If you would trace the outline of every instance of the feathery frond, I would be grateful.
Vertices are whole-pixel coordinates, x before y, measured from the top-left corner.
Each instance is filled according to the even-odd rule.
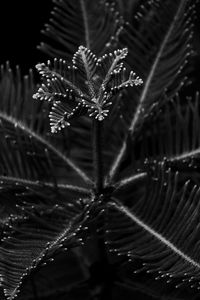
[[[88,217],[87,213],[88,205],[84,208],[81,203],[75,202],[72,204],[69,203],[65,206],[58,206],[60,205],[39,207],[32,208],[20,206],[20,210],[22,210],[23,214],[20,218],[18,217],[10,218],[5,226],[4,232],[4,236],[1,241],[0,250],[0,262],[1,284],[5,294],[9,300],[14,299],[18,293],[23,279],[35,268],[51,255],[60,248],[65,247],[70,244],[70,240],[73,240],[81,229],[84,222]],[[80,237],[75,239],[81,244],[82,243],[82,239]]]
[[[181,188],[179,185],[179,177],[177,172],[174,176],[170,169],[165,171],[161,165],[161,169],[157,174],[153,174],[152,180],[150,180],[145,196],[136,199],[128,206],[115,199],[109,203],[109,215],[107,231],[107,239],[110,250],[118,253],[118,255],[124,255],[128,256],[128,263],[132,264],[134,271],[131,279],[139,273],[145,272],[149,273],[158,280],[164,280],[170,285],[183,289],[189,287],[200,290],[200,281],[199,272],[200,268],[199,247],[199,202],[200,192],[199,187],[187,181]]]
[[[71,55],[76,52],[78,47],[80,44],[101,56],[103,54],[109,49],[115,46],[117,43],[119,35],[123,28],[124,22],[123,18],[116,9],[115,4],[103,0],[99,1],[79,0],[73,2],[68,0],[54,0],[55,6],[49,24],[46,24],[43,34],[47,37],[47,43],[41,43],[39,48],[53,57],[57,57],[65,59],[70,59]]]
[[[127,149],[127,135],[132,135],[134,137],[138,129],[156,106],[160,106],[162,102],[169,98],[174,96],[186,82],[187,74],[187,64],[192,52],[192,48],[191,44],[193,23],[193,16],[195,9],[195,4],[191,1],[183,1],[177,0],[172,3],[169,1],[156,1],[146,2],[146,4],[141,6],[141,11],[138,12],[137,18],[137,25],[128,29],[129,34],[125,37],[126,43],[131,51],[128,62],[130,66],[135,68],[134,70],[142,77],[145,83],[142,88],[132,93],[129,97],[133,100],[128,104],[134,108],[130,111],[129,118],[127,118],[128,114],[126,110],[127,127],[128,133],[125,134],[124,139],[112,165],[111,165],[107,180],[108,181],[114,177],[123,159]]]
[[[198,129],[200,120],[199,113],[200,115],[199,102],[199,94],[197,91],[194,99],[190,97],[186,99],[182,99],[178,96],[172,101],[166,105],[157,117],[151,121],[151,127],[147,124],[146,130],[137,139],[140,140],[141,148],[138,143],[140,150],[140,159],[147,159],[152,162],[155,159],[160,160],[164,160],[170,164],[178,166],[184,165],[190,169],[198,169],[198,163],[200,151],[199,150],[200,138]]]
[[[89,183],[91,182],[87,175],[71,160],[59,149],[49,140],[48,135],[49,127],[47,118],[48,114],[47,106],[43,103],[33,103],[32,96],[36,89],[32,76],[33,75],[27,76],[22,80],[19,69],[15,78],[15,76],[8,66],[2,67],[0,87],[1,102],[0,105],[0,118],[1,122],[0,127],[0,134],[4,136],[0,142],[4,144],[5,150],[4,154],[2,153],[4,161],[12,159],[15,165],[14,157],[16,157],[16,153],[12,144],[16,144],[19,155],[25,155],[24,159],[27,163],[26,166],[31,169],[31,165],[35,169],[41,162],[41,166],[45,165],[46,161],[46,173],[48,177],[45,179],[49,179],[47,168],[50,168],[50,164],[56,166],[63,166],[63,162],[67,168],[73,170],[73,172],[68,171],[72,177],[74,172],[78,173],[83,180]],[[8,173],[8,176],[14,177],[12,171]],[[38,176],[37,180],[44,176],[44,174]],[[20,161],[23,161],[22,156]],[[38,159],[34,160],[36,156]]]

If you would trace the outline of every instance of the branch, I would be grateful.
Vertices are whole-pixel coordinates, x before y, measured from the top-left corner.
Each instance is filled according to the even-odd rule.
[[[86,9],[84,0],[80,0],[81,10],[82,8],[83,19],[85,30],[85,40],[86,46],[89,50],[90,48],[90,36],[89,29],[88,18]]]
[[[23,178],[12,177],[8,176],[0,176],[0,185],[4,183],[19,185],[33,187],[43,187],[56,188],[65,190],[74,191],[85,194],[90,194],[90,191],[89,193],[88,189],[77,186],[60,183],[49,182],[41,181],[37,180],[37,181],[28,180]]]
[[[126,137],[121,147],[119,152],[114,161],[109,172],[109,173],[106,178],[106,184],[107,184],[111,183],[119,167],[122,160],[127,147],[127,139]]]
[[[168,161],[173,162],[183,160],[189,159],[193,159],[196,156],[200,156],[200,148],[195,149],[197,150],[188,151],[190,152],[185,152],[181,154],[180,154],[167,158]]]
[[[136,174],[132,176],[122,179],[114,184],[114,188],[115,186],[116,190],[118,190],[125,187],[130,184],[133,184],[137,182],[141,179],[142,179],[146,178],[147,174],[148,173],[143,172],[143,173]]]

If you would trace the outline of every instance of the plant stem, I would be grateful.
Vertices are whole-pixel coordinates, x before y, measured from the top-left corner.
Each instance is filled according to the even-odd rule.
[[[93,143],[93,164],[94,174],[95,188],[95,192],[98,196],[99,195],[102,193],[103,187],[103,171],[102,152],[102,123],[97,120],[94,120],[93,123],[93,131],[92,135]]]
[[[110,272],[108,259],[107,255],[107,251],[104,238],[105,238],[105,214],[100,221],[101,225],[101,229],[98,233],[98,238],[97,243],[99,256],[99,260],[98,273],[102,274],[99,284],[101,285],[101,289],[98,296],[98,300],[110,299],[111,289],[111,285],[110,276],[107,274]],[[104,193],[103,188],[104,188],[103,183],[103,171],[102,148],[102,123],[97,120],[93,120],[93,133],[92,137],[93,139],[93,163],[94,173],[95,191],[96,197]]]

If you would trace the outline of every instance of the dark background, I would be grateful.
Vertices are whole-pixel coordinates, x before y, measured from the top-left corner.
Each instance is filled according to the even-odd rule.
[[[42,39],[41,29],[44,28],[44,23],[47,23],[50,16],[50,12],[53,6],[52,1],[50,0],[23,0],[17,1],[13,0],[11,1],[2,1],[1,6],[0,13],[0,26],[1,30],[0,35],[1,39],[0,46],[0,64],[10,61],[11,66],[20,65],[23,73],[27,73],[29,69],[33,67],[36,63],[44,60],[46,56],[40,51],[36,47]]]

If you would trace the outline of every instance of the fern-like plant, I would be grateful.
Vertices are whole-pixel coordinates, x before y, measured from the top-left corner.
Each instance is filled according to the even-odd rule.
[[[190,0],[109,1],[69,0],[55,0],[51,19],[43,31],[46,40],[38,47],[48,55],[47,62],[38,63],[36,69],[23,78],[18,67],[13,72],[8,64],[1,67],[0,82],[0,188],[1,202],[0,285],[2,299],[95,299],[153,299],[200,299],[200,180],[199,175],[200,139],[199,128],[200,122],[199,93],[193,90],[195,52],[193,48],[194,18],[198,2]],[[38,70],[40,78],[38,83],[34,78]],[[190,89],[192,94],[184,97]]]

